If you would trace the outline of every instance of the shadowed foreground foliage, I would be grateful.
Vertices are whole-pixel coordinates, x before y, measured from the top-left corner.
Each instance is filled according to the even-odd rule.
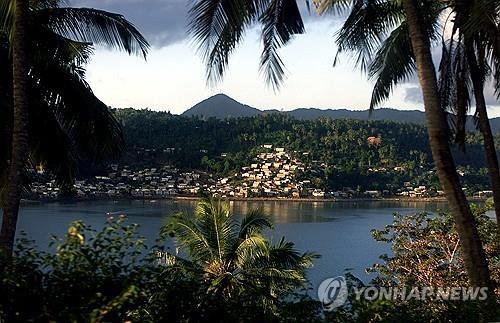
[[[148,247],[138,232],[138,225],[128,225],[124,216],[109,218],[102,230],[96,231],[79,221],[72,223],[64,238],[52,238],[53,253],[40,252],[24,237],[18,240],[15,257],[1,260],[0,279],[0,320],[7,322],[161,322],[165,321],[180,322],[291,322],[419,322],[424,321],[445,322],[475,322],[478,318],[477,304],[470,302],[402,302],[355,300],[352,293],[345,306],[328,313],[323,312],[320,303],[309,296],[305,269],[311,266],[314,255],[297,253],[292,242],[282,240],[274,245],[261,234],[273,225],[259,210],[253,210],[243,217],[232,216],[226,202],[207,200],[199,203],[193,214],[175,214],[162,229],[156,246]],[[381,231],[374,231],[375,240],[391,243],[393,255],[382,257],[383,263],[373,268],[379,275],[369,286],[426,286],[432,283],[426,278],[432,278],[434,286],[463,286],[466,278],[459,252],[453,253],[457,240],[452,220],[447,213],[432,217],[425,214],[405,217],[396,216],[394,222]],[[494,279],[499,282],[499,245],[494,222],[484,216],[485,209],[477,208],[476,213]],[[169,235],[173,236],[178,249],[174,252],[165,246]],[[364,286],[363,282],[347,274],[349,286]]]

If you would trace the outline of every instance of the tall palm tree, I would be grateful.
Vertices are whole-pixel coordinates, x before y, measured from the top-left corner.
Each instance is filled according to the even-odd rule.
[[[13,78],[9,76],[9,70],[13,63],[14,41],[15,29],[12,23],[13,12],[12,7],[0,5],[0,86],[3,90],[0,94],[0,126],[3,130],[0,135],[0,196],[3,196],[4,212],[0,247],[8,252],[12,250],[20,198],[27,181],[27,169],[40,163],[55,176],[60,185],[69,185],[73,183],[76,167],[80,160],[93,162],[117,156],[123,148],[123,138],[120,126],[108,107],[94,95],[85,80],[85,65],[92,54],[93,44],[101,44],[145,57],[148,49],[148,43],[132,24],[120,15],[94,9],[59,7],[61,1],[41,0],[32,3],[29,9],[29,21],[26,27],[29,37],[27,44],[27,68],[29,72],[26,83],[27,103],[22,127],[18,125],[24,136],[29,135],[26,141],[26,152],[17,172],[15,182],[10,179],[7,171],[13,168],[14,150],[18,150],[20,146],[14,143],[14,137],[18,135],[14,130],[15,124],[18,120],[11,103]],[[15,191],[15,196],[10,193]]]
[[[283,296],[302,286],[306,283],[305,270],[311,267],[313,259],[318,257],[310,252],[301,254],[295,250],[293,243],[286,241],[282,238],[277,244],[273,245],[263,236],[263,230],[272,228],[272,224],[266,216],[259,210],[251,210],[239,220],[230,211],[229,202],[212,199],[206,199],[198,203],[194,213],[180,213],[172,216],[162,231],[174,237],[176,243],[187,255],[187,259],[177,258],[175,254],[170,257],[169,265],[179,264],[199,277],[206,283],[208,293],[225,299],[238,298],[251,293],[252,299],[262,305],[264,309],[269,309]]]
[[[357,55],[356,62],[362,66],[375,81],[370,108],[372,109],[389,96],[394,86],[405,80],[417,70],[424,97],[424,101],[430,145],[440,181],[456,220],[457,230],[461,236],[462,248],[466,259],[468,272],[471,284],[475,286],[489,286],[489,273],[474,219],[461,186],[449,145],[449,128],[446,115],[443,109],[435,70],[430,51],[432,42],[439,40],[440,30],[439,22],[445,6],[441,1],[425,1],[419,6],[412,3],[388,1],[370,2],[320,0],[316,2],[320,13],[331,9],[342,10],[348,9],[350,13],[338,35],[339,51],[354,51]],[[414,19],[411,23],[418,23],[418,29],[410,25],[410,18]]]
[[[357,62],[368,71],[369,77],[375,80],[370,107],[371,110],[389,97],[394,86],[410,77],[415,72],[416,66],[402,6],[394,2],[382,1],[380,2],[369,2],[353,7],[347,20],[338,34],[339,53],[347,50],[357,52]],[[483,135],[486,158],[495,199],[499,201],[495,206],[498,220],[500,220],[500,176],[496,151],[484,99],[484,88],[485,70],[477,67],[484,65],[476,61],[474,51],[472,51],[472,62],[467,62],[469,55],[465,56],[466,50],[464,43],[463,28],[458,28],[457,22],[464,19],[454,19],[452,36],[448,40],[443,37],[440,21],[444,13],[449,17],[460,8],[453,2],[454,6],[445,6],[440,0],[430,4],[425,17],[425,28],[430,38],[437,43],[442,37],[442,58],[440,66],[439,83],[443,107],[452,113],[456,141],[464,150],[465,138],[465,125],[470,104],[470,88],[472,88],[476,97],[476,114],[479,118],[480,131]],[[468,13],[476,3],[482,1],[466,1],[466,9],[461,10]],[[322,11],[328,9],[324,2],[318,1]],[[490,8],[480,7],[483,14],[492,9],[490,4]],[[491,20],[484,20],[481,25],[492,24]],[[478,34],[478,28],[474,28],[469,34]],[[481,46],[482,42],[476,41],[473,46]],[[465,21],[459,24],[463,26],[469,24]],[[449,8],[454,10],[450,13],[446,12]],[[367,37],[362,37],[368,29]],[[482,50],[484,56],[486,51]]]
[[[6,202],[3,208],[2,226],[0,232],[0,248],[8,254],[12,254],[13,244],[13,239],[15,232],[21,195],[21,184],[22,172],[28,152],[27,115],[28,103],[28,68],[27,64],[28,48],[27,30],[29,10],[29,0],[16,0],[14,5],[13,23],[12,48],[13,94],[14,109],[13,111],[12,146],[8,176],[9,188],[6,195]]]
[[[432,152],[440,181],[455,219],[456,228],[459,235],[465,264],[471,286],[491,287],[489,272],[482,244],[477,231],[477,227],[459,180],[448,141],[448,125],[446,116],[441,107],[440,97],[436,73],[432,57],[430,40],[423,26],[422,4],[417,4],[416,0],[403,0],[402,2],[406,17],[412,48],[414,54],[420,83],[422,90],[426,115],[428,134]]]
[[[483,137],[486,159],[492,187],[495,211],[497,220],[497,225],[500,233],[500,172],[498,158],[493,136],[488,116],[486,103],[484,93],[485,82],[488,77],[488,69],[499,70],[500,66],[500,40],[498,34],[498,26],[499,2],[486,0],[464,1],[458,0],[455,5],[456,17],[456,22],[460,31],[460,38],[463,38],[463,45],[473,90],[476,107],[476,114],[478,118],[478,125]],[[474,22],[476,16],[489,16],[494,19],[482,19],[479,24]],[[498,90],[498,79],[500,75],[495,74],[493,78],[497,80],[497,92]],[[470,12],[474,12],[471,16]]]

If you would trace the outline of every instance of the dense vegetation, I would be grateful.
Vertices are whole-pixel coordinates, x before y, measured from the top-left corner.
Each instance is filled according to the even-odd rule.
[[[167,321],[184,322],[389,322],[475,322],[479,320],[476,302],[438,301],[419,301],[355,300],[352,287],[364,286],[363,282],[348,274],[349,297],[346,304],[329,312],[322,311],[321,303],[312,298],[305,270],[313,264],[315,256],[309,253],[300,254],[291,242],[282,240],[272,245],[261,231],[272,225],[267,217],[257,210],[250,211],[245,217],[233,217],[227,203],[213,200],[201,202],[193,214],[179,214],[172,216],[159,234],[160,238],[154,246],[138,234],[137,225],[129,225],[125,217],[110,217],[102,229],[97,231],[81,222],[71,224],[65,237],[52,239],[52,252],[41,252],[24,238],[19,239],[14,257],[0,258],[0,320],[7,322],[159,322]],[[407,217],[396,216],[393,223],[381,231],[374,231],[375,239],[391,244],[393,254],[382,258],[381,264],[373,269],[380,275],[369,286],[463,286],[466,282],[461,252],[453,253],[449,262],[450,250],[455,250],[458,237],[449,214],[441,214],[436,217],[420,214]],[[499,244],[494,222],[484,215],[485,209],[476,208],[475,213],[491,266],[493,279],[498,283],[498,266]],[[172,236],[180,252],[166,247]],[[491,311],[490,319],[499,318]],[[432,269],[437,263],[442,270]]]
[[[408,123],[321,118],[316,120],[298,120],[283,114],[276,113],[254,117],[222,120],[211,118],[204,120],[193,117],[176,116],[166,112],[157,112],[146,110],[123,109],[114,111],[122,124],[128,149],[126,161],[134,165],[158,163],[168,161],[181,168],[196,168],[226,175],[239,170],[241,166],[249,165],[252,159],[263,144],[272,144],[276,147],[284,147],[289,151],[308,152],[308,156],[301,156],[304,162],[311,164],[326,165],[326,171],[318,176],[326,188],[337,189],[344,187],[355,187],[385,189],[389,185],[399,186],[404,181],[413,181],[417,184],[424,184],[439,187],[436,176],[428,176],[427,171],[432,169],[432,160],[425,127]],[[475,133],[470,133],[467,138],[466,152],[455,149],[457,164],[467,169],[465,182],[474,187],[486,189],[488,183],[484,169],[484,160],[480,137]],[[370,168],[386,168],[391,169],[397,166],[405,168],[407,172],[387,172],[369,173]],[[381,139],[381,145],[370,145],[366,139],[373,136]]]

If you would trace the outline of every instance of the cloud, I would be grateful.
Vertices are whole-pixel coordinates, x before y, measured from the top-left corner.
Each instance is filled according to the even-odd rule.
[[[122,14],[140,30],[154,47],[160,48],[184,40],[188,37],[187,28],[188,21],[187,18],[188,11],[193,1],[179,0],[69,0],[69,5],[76,7],[88,7],[95,8]],[[316,13],[313,7],[307,9],[306,0],[298,0],[298,4],[306,27],[313,22],[330,19],[334,23],[338,23],[339,17],[330,15],[319,17]]]
[[[409,103],[413,103],[422,104],[423,102],[423,98],[420,86],[417,86],[412,85],[405,88],[405,92],[404,101]],[[485,89],[484,93],[485,99],[487,106],[497,107],[500,105],[495,93],[494,92],[494,88],[492,84],[488,84]],[[471,109],[474,109],[475,99],[471,104]]]
[[[187,22],[186,18],[188,9],[189,2],[185,0],[71,0],[69,4],[75,7],[88,7],[110,11],[116,13],[122,14],[140,30],[154,47],[163,47],[179,41],[184,40],[187,36]]]
[[[404,101],[411,103],[417,103],[419,104],[423,102],[422,92],[419,86],[410,86],[405,88],[405,92]]]

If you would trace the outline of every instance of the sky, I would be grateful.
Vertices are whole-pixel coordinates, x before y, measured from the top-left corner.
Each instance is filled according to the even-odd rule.
[[[231,57],[228,69],[223,81],[214,87],[207,85],[205,75],[205,66],[199,53],[187,33],[187,12],[190,1],[184,0],[71,0],[70,5],[77,7],[92,7],[122,14],[144,34],[152,46],[146,61],[142,58],[98,47],[87,69],[87,79],[96,95],[105,103],[116,108],[146,108],[179,114],[212,95],[224,93],[238,101],[260,109],[291,110],[297,108],[345,108],[353,110],[364,110],[368,108],[371,94],[372,83],[359,69],[355,68],[352,58],[346,55],[340,55],[340,63],[332,67],[337,49],[334,43],[334,35],[341,25],[339,18],[317,16],[304,10],[306,34],[296,36],[289,45],[280,51],[287,69],[286,81],[278,92],[265,84],[263,75],[259,71],[259,60],[262,47],[258,25],[248,31],[243,42]],[[406,110],[424,109],[417,80],[414,76],[405,84],[400,85],[382,106]],[[490,90],[486,92],[490,116],[500,116],[500,108]]]

